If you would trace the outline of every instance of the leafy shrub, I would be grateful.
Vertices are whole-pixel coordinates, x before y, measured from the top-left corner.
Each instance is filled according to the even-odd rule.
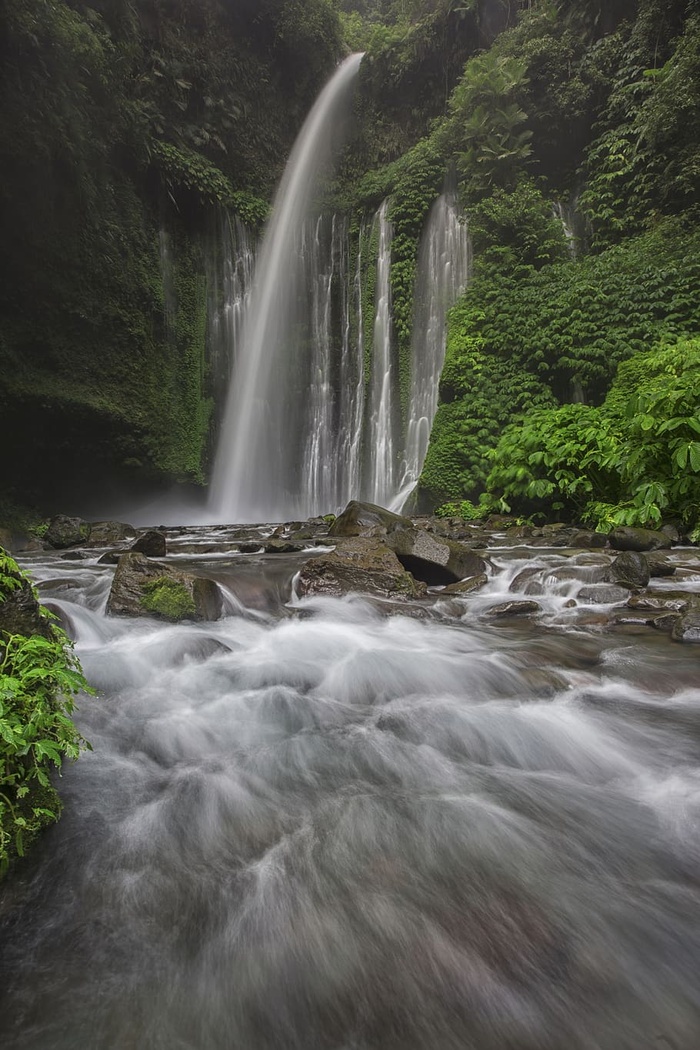
[[[40,610],[46,629],[45,633],[28,636],[0,631],[0,873],[6,869],[13,854],[23,856],[26,847],[42,828],[58,819],[61,809],[60,800],[49,779],[51,767],[59,768],[65,757],[76,759],[83,748],[89,746],[81,737],[70,718],[74,708],[74,696],[81,691],[90,692],[65,633],[50,622],[48,612]],[[0,549],[0,602],[6,602],[13,592],[27,585],[15,562]]]
[[[692,530],[700,523],[700,338],[654,349],[621,364],[608,397],[600,408],[575,404],[529,412],[522,422],[507,429],[492,454],[493,466],[487,482],[488,491],[523,509],[565,510],[603,529],[616,525],[658,526],[664,518],[673,518]]]

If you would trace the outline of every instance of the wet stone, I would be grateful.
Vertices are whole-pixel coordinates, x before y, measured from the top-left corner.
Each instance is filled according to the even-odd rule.
[[[443,589],[442,594],[457,595],[466,595],[478,590],[485,586],[488,582],[488,576],[484,573],[479,573],[447,586]]]
[[[654,552],[650,552],[646,554],[646,559],[649,571],[651,577],[666,577],[674,575],[676,567],[665,555]]]
[[[634,551],[625,551],[614,559],[609,571],[609,580],[613,583],[637,589],[646,587],[649,582],[650,574],[648,563],[644,554]]]
[[[685,614],[678,619],[673,626],[671,636],[674,641],[689,644],[696,644],[700,643],[700,610],[695,609]]]
[[[580,589],[577,598],[582,602],[596,604],[613,604],[625,601],[629,598],[629,589],[621,586],[600,584],[596,584],[589,586],[585,586]]]
[[[525,590],[526,585],[541,571],[538,567],[529,567],[518,573],[510,583],[509,590],[512,593],[519,593]],[[532,592],[534,593],[543,594],[541,584],[538,590]]]
[[[614,529],[609,535],[610,544],[614,549],[622,551],[635,551],[640,552],[671,548],[671,539],[664,532],[624,526]]]
[[[670,592],[657,591],[631,596],[628,601],[628,607],[633,609],[665,612],[682,613],[690,609],[697,599],[694,595],[682,591]]]
[[[149,530],[138,538],[131,548],[133,552],[142,554],[148,557],[157,558],[165,557],[167,554],[167,549],[166,538],[162,532],[154,530]]]
[[[487,609],[483,615],[494,618],[500,618],[512,616],[519,616],[530,615],[541,611],[541,605],[537,602],[530,600],[514,600],[495,605]]]
[[[574,533],[571,538],[571,543],[573,547],[596,548],[604,548],[609,545],[607,536],[602,533],[589,530],[581,530]]]
[[[246,540],[238,544],[238,551],[243,554],[251,554],[260,552],[263,549],[263,545],[261,541],[251,540]]]
[[[264,545],[264,551],[268,554],[280,554],[299,553],[305,549],[304,543],[299,543],[284,539],[270,539]]]

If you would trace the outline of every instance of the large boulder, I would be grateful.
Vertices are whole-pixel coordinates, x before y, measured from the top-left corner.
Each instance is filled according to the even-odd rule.
[[[642,589],[648,585],[650,577],[649,565],[644,554],[636,551],[623,551],[613,561],[608,572],[609,582],[634,589]]]
[[[57,515],[51,519],[44,538],[49,545],[55,549],[62,549],[87,543],[91,534],[91,524],[77,517],[72,517],[64,515]]]
[[[691,609],[675,621],[672,630],[671,636],[674,641],[685,643],[696,644],[700,643],[700,610],[696,609]]]
[[[381,542],[370,537],[357,537],[346,540],[333,551],[314,558],[304,564],[298,577],[297,590],[300,596],[315,594],[341,596],[350,593],[361,593],[385,598],[412,599],[421,595],[426,590],[404,568],[394,553]]]
[[[40,635],[45,638],[52,638],[52,627],[50,621],[42,611],[31,584],[19,571],[14,563],[10,561],[9,563],[3,562],[1,574],[5,581],[0,581],[0,645],[3,635],[21,635],[25,637]],[[5,552],[0,547],[0,559]]]
[[[90,536],[90,542],[91,546],[99,546],[116,544],[136,536],[136,531],[133,526],[125,523],[114,521],[99,521],[91,523]]]
[[[455,541],[415,528],[410,522],[408,528],[397,528],[385,536],[385,543],[397,556],[402,565],[417,579],[431,585],[449,584],[473,576],[484,574],[487,568],[485,561],[466,546]]]
[[[349,502],[347,506],[331,525],[328,531],[330,537],[386,536],[398,529],[413,529],[413,524],[410,519],[396,514],[376,505],[353,500]]]
[[[167,547],[165,535],[162,532],[154,530],[148,530],[140,536],[132,546],[131,551],[143,554],[148,557],[157,558],[165,557],[167,553]]]
[[[130,551],[119,558],[107,605],[107,612],[112,615],[137,617],[148,616],[172,622],[184,620],[208,621],[217,620],[221,616],[223,605],[221,592],[214,581],[167,567],[152,565],[142,553]]]
[[[608,537],[611,546],[615,549],[621,551],[635,551],[640,552],[670,548],[672,544],[671,538],[664,532],[626,526],[613,529]]]
[[[382,540],[396,555],[402,566],[418,580],[431,585],[444,585],[486,572],[486,563],[467,546],[453,540],[416,527],[409,518],[396,514],[373,504],[351,501],[329,529],[329,539],[343,539],[347,537],[369,537]]]

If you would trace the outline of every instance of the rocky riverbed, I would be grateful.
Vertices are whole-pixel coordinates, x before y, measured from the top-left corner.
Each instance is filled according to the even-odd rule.
[[[78,725],[94,749],[62,771],[63,817],[0,887],[0,987],[12,1009],[0,1009],[2,1050],[125,1050],[309,1050],[658,1050],[696,1050],[700,1043],[700,746],[699,651],[693,626],[700,585],[700,552],[672,534],[599,536],[562,525],[533,530],[498,520],[475,526],[429,519],[407,521],[361,505],[339,519],[274,525],[132,530],[114,523],[78,524],[71,545],[20,552],[43,600],[65,623],[96,696],[79,700]],[[196,609],[201,582],[213,604]]]

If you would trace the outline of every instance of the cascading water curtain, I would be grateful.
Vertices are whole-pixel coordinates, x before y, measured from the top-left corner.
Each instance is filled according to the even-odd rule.
[[[471,270],[471,249],[466,221],[459,211],[454,194],[445,193],[432,206],[421,240],[415,288],[415,301],[411,356],[411,381],[403,462],[398,490],[391,504],[392,509],[400,510],[418,481],[423,465],[437,408],[439,383],[445,356],[448,312],[466,288]]]

